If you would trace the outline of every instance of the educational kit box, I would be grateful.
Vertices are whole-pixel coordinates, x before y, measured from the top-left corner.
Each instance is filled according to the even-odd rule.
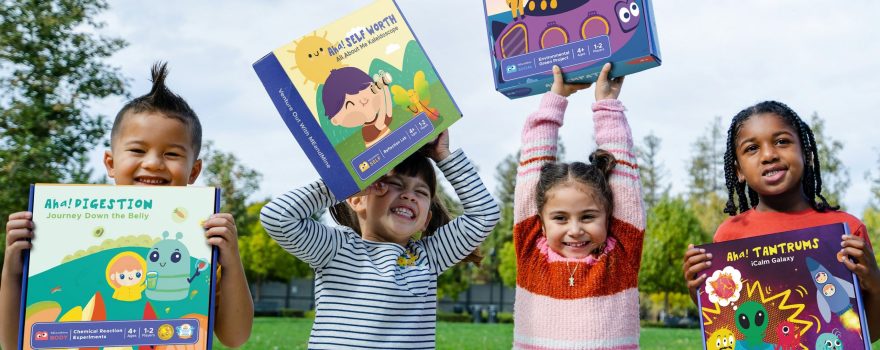
[[[254,68],[285,123],[336,198],[343,199],[364,189],[426,143],[433,141],[439,133],[461,118],[461,113],[396,4],[391,0],[379,0],[333,23],[280,47],[254,63]]]
[[[33,213],[34,231],[33,247],[26,256],[23,273],[19,349],[87,348],[92,349],[161,349],[166,348],[211,349],[215,282],[216,250],[205,242],[203,222],[219,208],[219,189],[204,187],[162,187],[36,184],[31,187],[29,210]]]
[[[484,0],[484,7],[496,90],[511,98],[516,98],[548,92],[553,81],[552,70],[553,65],[560,65],[565,73],[566,83],[587,83],[596,81],[603,65],[607,62],[613,62],[611,77],[626,75],[659,66],[661,61],[651,0]]]
[[[713,255],[712,266],[704,271],[708,277],[705,284],[697,291],[705,349],[712,350],[731,349],[871,349],[865,314],[857,277],[841,262],[849,257],[839,255],[841,236],[849,233],[846,223],[841,223],[700,246]]]

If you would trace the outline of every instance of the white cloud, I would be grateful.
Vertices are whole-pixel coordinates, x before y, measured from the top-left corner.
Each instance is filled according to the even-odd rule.
[[[826,2],[789,0],[769,2],[757,0],[697,2],[678,0],[653,1],[664,65],[627,78],[622,95],[637,141],[652,131],[662,139],[661,157],[674,193],[687,191],[687,162],[693,142],[718,114],[726,125],[738,110],[762,100],[773,99],[785,102],[806,118],[815,111],[826,120],[827,133],[846,144],[840,156],[850,171],[852,186],[843,200],[851,213],[859,215],[870,197],[862,174],[877,167],[880,100],[880,74],[875,60],[880,56],[880,26],[874,25],[880,2],[860,0],[843,7]],[[111,59],[132,80],[131,93],[136,96],[147,91],[149,64],[158,59],[168,60],[171,70],[168,85],[187,99],[202,118],[206,140],[213,140],[220,149],[235,152],[246,164],[265,175],[258,197],[273,196],[316,179],[316,174],[286,128],[250,65],[268,52],[296,38],[309,33],[370,2],[365,0],[334,3],[332,12],[326,2],[267,2],[225,3],[215,6],[168,1],[150,2],[118,2],[102,16],[109,22],[106,32],[123,37],[132,44]],[[516,153],[523,120],[538,104],[539,96],[510,101],[494,90],[481,1],[468,1],[452,6],[436,6],[417,0],[397,1],[465,116],[451,129],[452,147],[462,147],[479,167],[484,181],[494,191],[494,168],[507,154]],[[583,159],[594,148],[590,107],[594,97],[589,89],[571,97],[562,134],[568,160]],[[98,103],[95,109],[112,116],[121,105],[117,98]],[[96,149],[93,166],[103,169]],[[454,26],[437,18],[456,18]]]
[[[385,54],[388,55],[399,50],[400,49],[400,45],[396,44],[391,44],[387,46],[385,50]]]

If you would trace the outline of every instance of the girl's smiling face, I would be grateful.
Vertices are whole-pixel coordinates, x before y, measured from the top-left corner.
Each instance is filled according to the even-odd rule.
[[[746,182],[761,198],[759,205],[765,202],[766,197],[784,196],[782,197],[804,198],[801,182],[805,165],[801,141],[796,130],[779,116],[771,113],[753,115],[743,122],[738,131],[735,138],[736,170],[738,180]]]
[[[428,223],[431,217],[430,208],[432,195],[430,188],[422,177],[396,174],[392,172],[377,182],[374,189],[368,195],[349,198],[349,203],[358,216],[363,238],[367,240],[378,242],[391,242],[405,246],[413,235],[426,229]]]
[[[603,205],[596,199],[597,193],[587,185],[576,181],[567,181],[552,187],[546,194],[546,200],[540,214],[544,233],[549,247],[555,252],[567,258],[585,258],[604,245],[607,238],[608,218],[607,212]]]

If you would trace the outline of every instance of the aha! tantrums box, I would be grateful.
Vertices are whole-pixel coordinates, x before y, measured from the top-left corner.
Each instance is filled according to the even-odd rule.
[[[563,68],[567,83],[582,83],[595,82],[605,62],[613,62],[611,77],[622,76],[659,66],[661,62],[654,21],[654,14],[650,0],[483,0],[496,90],[511,98],[516,98],[548,92],[553,80],[551,67],[558,65]]]
[[[269,53],[254,64],[254,68],[285,123],[324,181],[337,198],[345,198],[360,191],[388,172],[405,158],[433,139],[461,117],[461,113],[396,4],[391,0],[379,0],[331,24],[313,31]]]

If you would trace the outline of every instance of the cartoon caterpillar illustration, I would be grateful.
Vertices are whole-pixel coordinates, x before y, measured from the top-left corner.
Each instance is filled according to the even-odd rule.
[[[169,239],[169,232],[165,231],[162,235],[163,239],[154,244],[149,250],[147,262],[147,282],[146,297],[152,300],[165,301],[183,300],[188,297],[190,292],[190,284],[189,279],[192,273],[192,266],[190,262],[190,254],[187,248],[180,240],[183,236],[179,231],[176,235],[176,239]]]

